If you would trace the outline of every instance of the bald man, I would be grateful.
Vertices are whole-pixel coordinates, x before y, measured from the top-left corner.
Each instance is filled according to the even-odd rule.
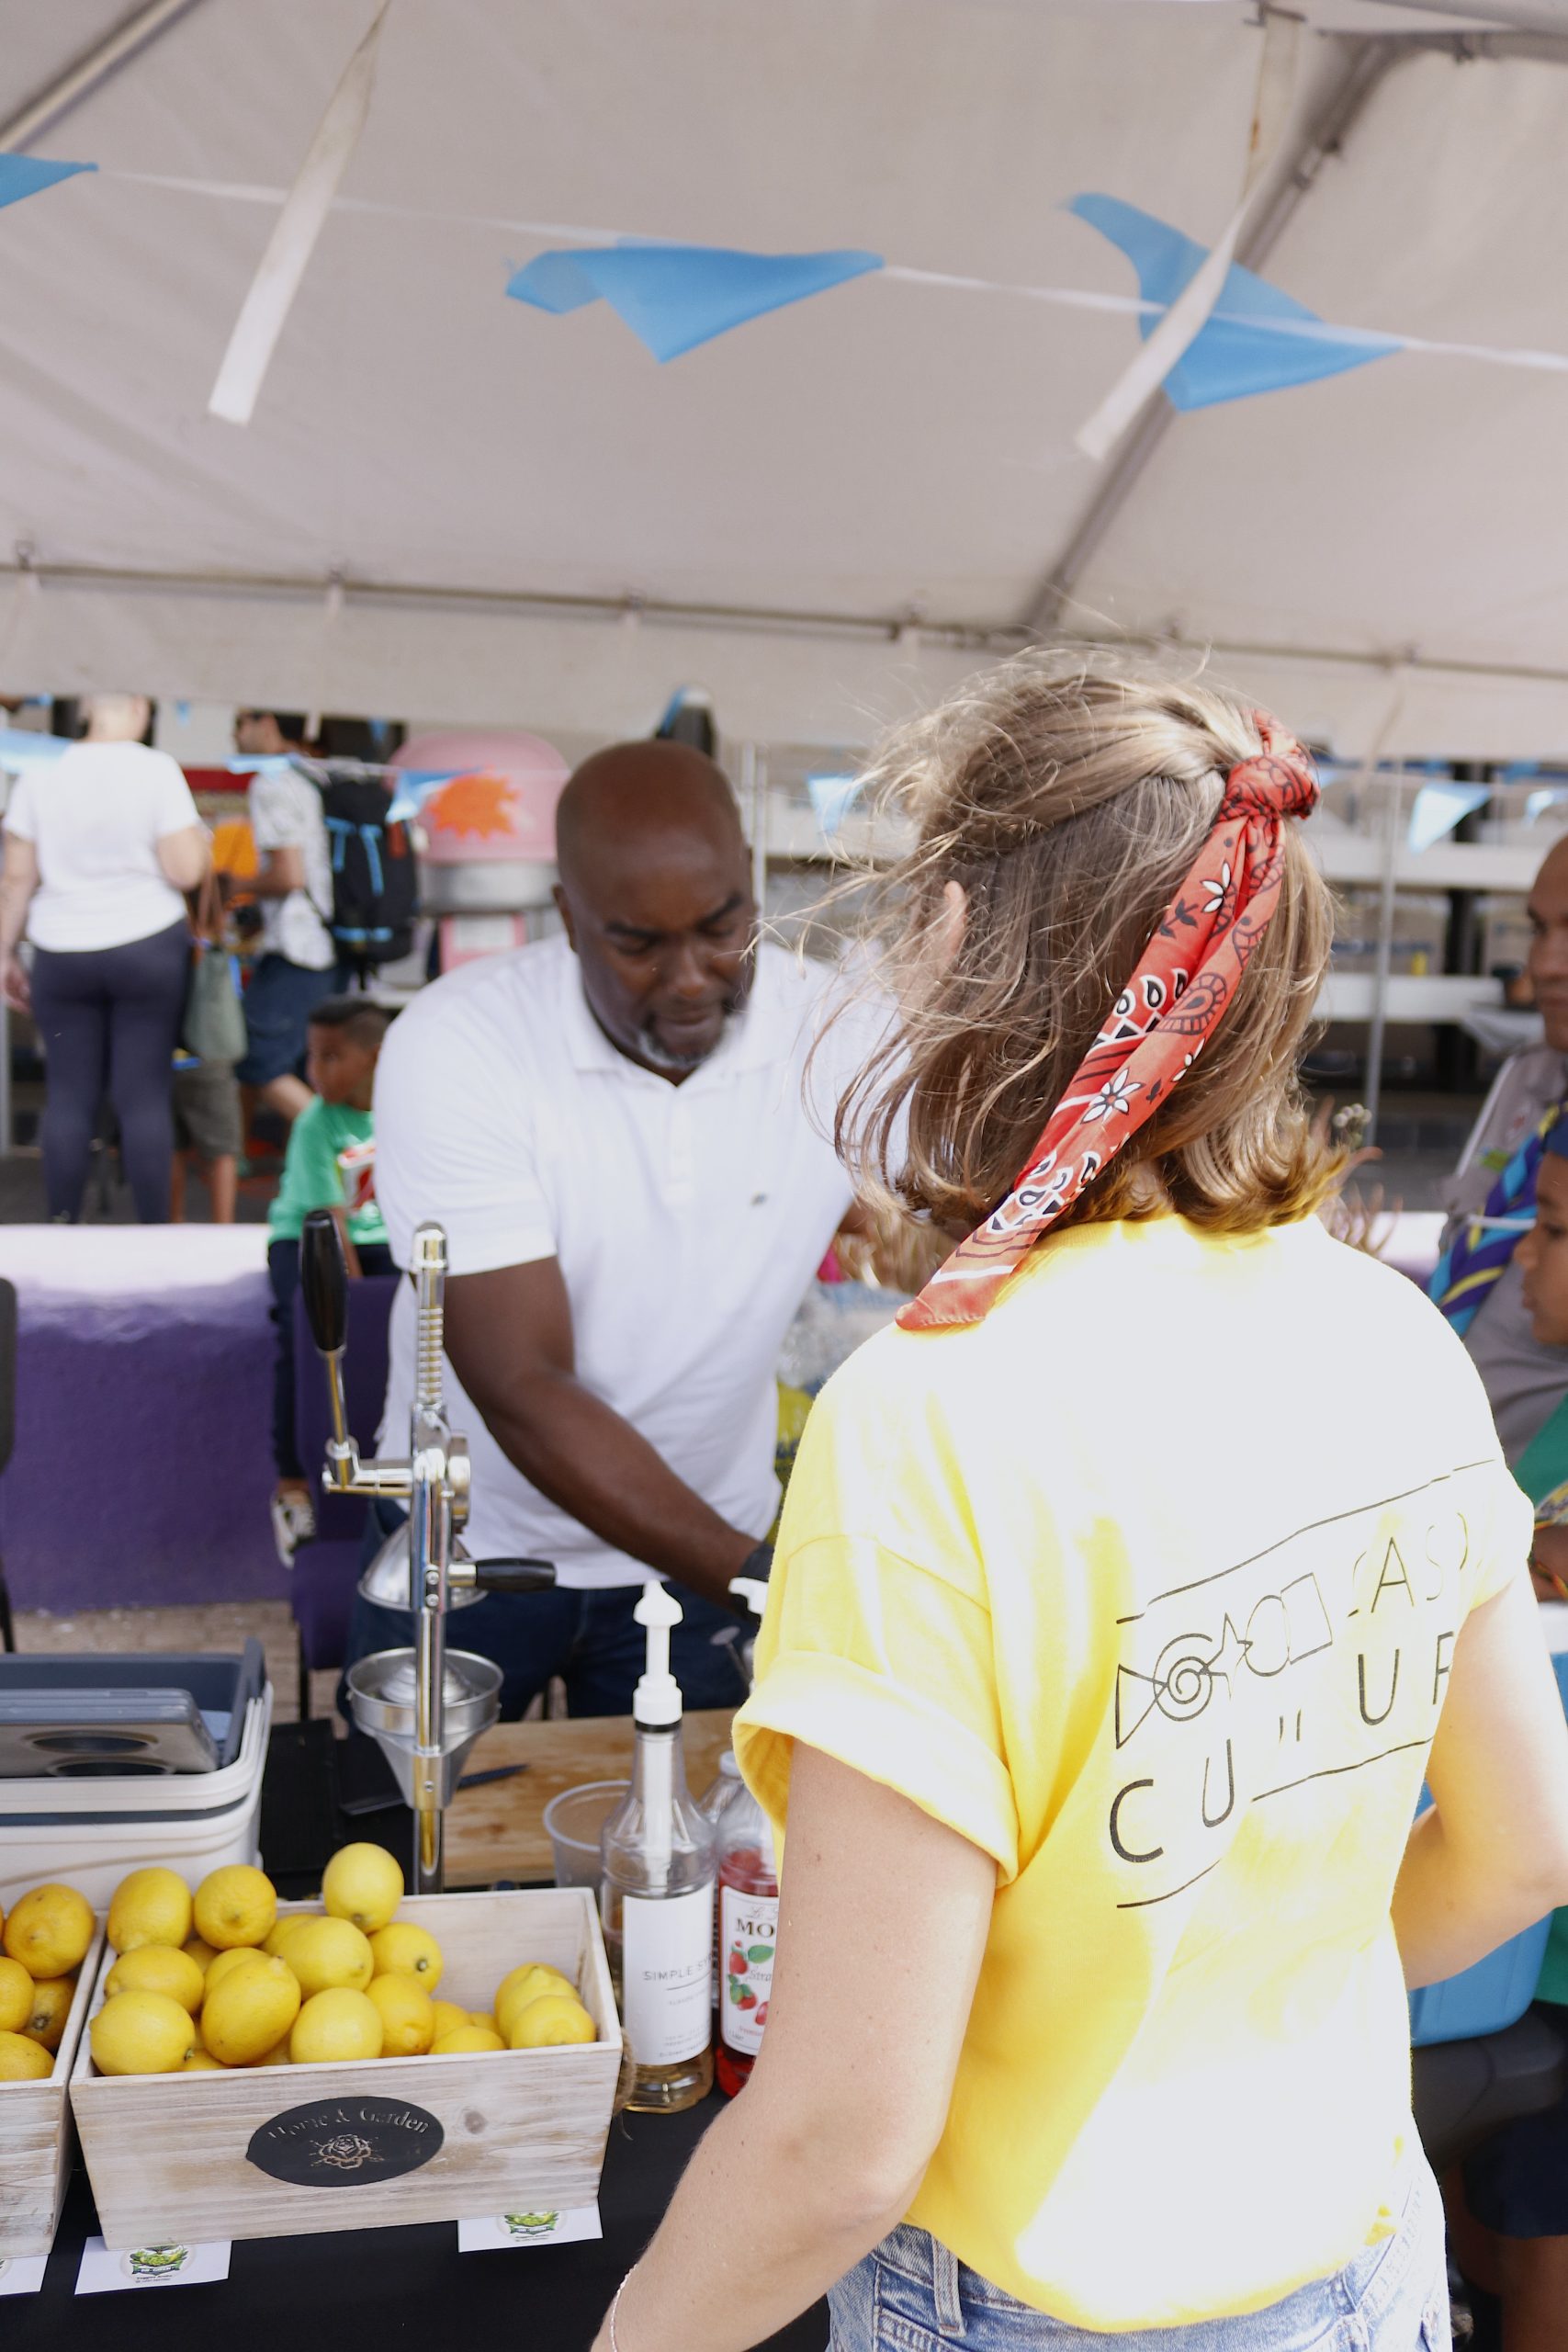
[[[467,967],[428,988],[389,1033],[376,1084],[377,1185],[396,1259],[406,1266],[415,1226],[429,1217],[446,1227],[453,1268],[446,1296],[449,1413],[472,1444],[472,1512],[465,1542],[474,1557],[538,1555],[557,1563],[556,1593],[489,1597],[464,1609],[453,1638],[501,1664],[508,1717],[559,1673],[573,1713],[626,1713],[642,1664],[643,1637],[631,1611],[650,1575],[669,1578],[687,1612],[671,1648],[688,1705],[733,1704],[743,1695],[733,1656],[729,1578],[760,1564],[776,1506],[774,1365],[786,1328],[851,1201],[851,1187],[828,1139],[836,1094],[863,1057],[868,1023],[850,1017],[831,1026],[810,1076],[816,1117],[802,1103],[806,1065],[832,974],[757,941],[750,856],[727,779],[701,752],[672,743],[639,741],[600,752],[575,773],[558,804],[557,899],[566,934]],[[385,1444],[400,1450],[412,1387],[412,1296],[405,1284],[394,1310]],[[358,1603],[349,1657],[409,1641],[407,1616]]]
[[[1568,1389],[1568,1351],[1535,1340],[1523,1302],[1521,1271],[1506,1244],[1518,1230],[1505,1224],[1478,1231],[1467,1222],[1486,1212],[1488,1201],[1520,1152],[1538,1154],[1541,1123],[1568,1095],[1568,840],[1548,853],[1527,902],[1531,933],[1528,967],[1544,1024],[1544,1040],[1510,1057],[1499,1074],[1450,1187],[1442,1260],[1432,1291],[1460,1329],[1486,1388],[1504,1450],[1511,1464],[1517,1461]],[[1518,1201],[1494,1201],[1493,1210],[1528,1217],[1533,1210],[1533,1163]],[[1479,1258],[1468,1253],[1474,1241],[1483,1245]]]

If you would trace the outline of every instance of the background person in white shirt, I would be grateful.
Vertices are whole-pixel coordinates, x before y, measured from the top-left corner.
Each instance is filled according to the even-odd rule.
[[[141,742],[151,707],[141,696],[106,694],[89,701],[87,736],[51,765],[30,769],[15,786],[6,813],[0,892],[0,984],[8,1005],[34,1013],[46,1059],[46,1094],[40,1135],[51,1221],[75,1222],[81,1214],[99,1107],[107,1091],[118,1120],[122,1160],[141,1223],[165,1223],[170,1211],[172,1061],[183,1012],[191,939],[182,894],[199,886],[211,863],[209,840],[177,763]],[[16,953],[25,927],[36,952],[30,979]]]
[[[236,1073],[243,1084],[256,1088],[264,1103],[291,1122],[312,1098],[303,1076],[310,1013],[337,989],[337,956],[328,922],[333,902],[330,853],[321,793],[310,777],[293,769],[256,775],[248,792],[248,813],[258,855],[258,875],[247,887],[262,906],[261,951],[244,1000],[250,1046]],[[245,710],[236,713],[234,737],[237,752],[254,757],[309,756],[304,741],[307,722],[304,713]]]
[[[756,941],[750,857],[728,782],[712,762],[687,747],[649,741],[612,747],[578,769],[558,806],[559,905],[569,934],[473,965],[434,984],[405,1012],[387,1039],[377,1078],[378,1193],[398,1262],[407,1265],[413,1228],[427,1216],[446,1226],[453,1272],[446,1289],[447,1408],[472,1445],[472,1514],[466,1540],[474,1557],[540,1555],[558,1565],[556,1593],[490,1597],[463,1610],[456,1639],[502,1665],[502,1712],[513,1716],[557,1673],[575,1714],[626,1712],[642,1663],[643,1637],[630,1612],[650,1573],[676,1583],[687,1617],[673,1639],[674,1666],[692,1705],[732,1703],[742,1694],[730,1651],[715,1641],[736,1627],[726,1588],[765,1537],[775,1513],[776,1356],[787,1326],[852,1196],[829,1139],[836,1066],[859,1061],[864,1023],[838,1023],[811,1076],[829,1115],[807,1114],[801,1082],[832,973]],[[405,1284],[394,1309],[385,1445],[401,1450],[412,1383],[412,1294]],[[409,1641],[407,1615],[357,1604],[349,1657]]]

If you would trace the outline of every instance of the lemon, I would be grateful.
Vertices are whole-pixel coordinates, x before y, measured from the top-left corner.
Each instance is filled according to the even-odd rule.
[[[593,2018],[575,1997],[547,1993],[527,2003],[517,2017],[509,2038],[512,2050],[592,2042],[598,2038]]]
[[[368,1937],[389,1925],[404,1894],[404,1872],[394,1857],[378,1845],[361,1841],[341,1849],[331,1860],[322,1879],[322,1898],[328,1915],[349,1920]]]
[[[317,1994],[301,2007],[289,2038],[289,2055],[296,2064],[378,2058],[382,2053],[383,2026],[379,2010],[367,1994],[343,1987]]]
[[[51,2052],[57,2050],[62,2039],[76,1988],[75,1977],[48,1980],[34,1985],[32,2008],[28,2021],[21,2030],[26,2036]]]
[[[149,1945],[180,1947],[192,1934],[192,1896],[185,1880],[168,1868],[150,1867],[134,1871],[118,1884],[110,1903],[107,1923],[107,1940],[121,1955]]]
[[[440,2039],[447,2033],[466,2028],[472,2022],[468,2013],[453,2002],[438,1999],[434,2002],[436,2040]]]
[[[428,1931],[412,1924],[400,1923],[384,1928],[370,1938],[376,1976],[395,1973],[415,1977],[427,1993],[433,1993],[442,1975],[445,1962],[439,1946]]]
[[[291,2061],[289,2041],[286,2037],[254,2064],[258,2068],[290,2064]]]
[[[200,1938],[193,1935],[185,1943],[181,1949],[202,1969],[204,1975],[212,1962],[218,1955],[212,1947]]]
[[[183,2061],[179,2072],[210,2071],[220,2073],[227,2071],[203,2048],[193,2046]]]
[[[202,2038],[210,2053],[225,2065],[247,2065],[265,2056],[290,2030],[300,2007],[300,1985],[283,1959],[256,1954],[249,1964],[231,1969],[214,1990],[209,1990],[202,2012]]]
[[[374,1977],[366,1993],[379,2013],[383,2027],[383,2056],[408,2056],[423,2054],[430,2050],[435,2037],[434,2006],[422,1983],[412,1976],[395,1972]]]
[[[302,1927],[316,1919],[322,1917],[323,1914],[300,1911],[280,1915],[260,1948],[270,1956],[286,1956],[286,1948],[294,1934]]]
[[[498,1989],[494,2004],[495,2029],[509,2040],[517,2016],[527,2003],[545,1995],[557,1995],[576,1999],[577,1987],[558,1971],[544,1963],[525,1963],[510,1972]]]
[[[207,1875],[197,1891],[194,1905],[195,1926],[203,1939],[217,1950],[259,1945],[273,1928],[276,1914],[276,1895],[271,1882],[258,1870],[243,1864],[227,1866]]]
[[[502,2052],[506,2046],[500,2035],[482,2027],[468,2023],[438,2037],[432,2046],[432,2055]]]
[[[32,2009],[34,1995],[34,1981],[20,1962],[9,1958],[0,1958],[0,2031],[21,2033],[25,2030]]]
[[[497,2019],[492,2012],[469,2012],[468,2016],[468,2022],[479,2028],[493,2032],[498,2032]]]
[[[241,1946],[219,1951],[207,1970],[204,1984],[205,1998],[209,1999],[226,1977],[246,1963],[268,1956],[254,1947]]]
[[[92,1908],[82,1894],[64,1885],[50,1883],[23,1894],[6,1919],[3,1939],[6,1952],[26,1969],[34,1981],[63,1977],[80,1965],[92,1941],[95,1922]]]
[[[124,1991],[138,1990],[164,1994],[175,2000],[193,2017],[202,2007],[205,1985],[201,1970],[185,1951],[164,1945],[148,1944],[121,1954],[105,1980],[105,1993],[110,1996]]]
[[[51,2054],[34,2041],[11,2031],[0,2031],[0,2083],[43,2079],[52,2072],[54,2063]]]
[[[179,2070],[197,2041],[189,2015],[180,2004],[164,1994],[130,1989],[110,1997],[93,2019],[89,2030],[92,2056],[101,2074],[112,2075],[164,2074]]]
[[[370,1945],[365,1935],[345,1917],[322,1917],[300,1921],[296,1932],[287,1939],[283,1956],[297,1977],[305,1999],[323,1990],[341,1988],[365,1990],[374,1973],[374,1960]]]

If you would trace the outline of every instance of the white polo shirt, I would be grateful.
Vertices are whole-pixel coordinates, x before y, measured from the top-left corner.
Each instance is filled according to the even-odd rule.
[[[812,1113],[802,1102],[805,1065],[835,974],[764,944],[749,1002],[711,1057],[677,1087],[617,1053],[591,1016],[571,948],[558,937],[465,967],[427,988],[389,1030],[374,1090],[378,1193],[397,1261],[406,1267],[419,1221],[441,1221],[457,1276],[557,1257],[570,1301],[578,1378],[632,1424],[685,1483],[736,1528],[761,1538],[776,1512],[774,1366],[784,1333],[852,1194],[830,1141],[832,1104],[877,1032],[877,1017],[856,1011],[835,1024],[811,1071]],[[650,1573],[542,1497],[502,1453],[448,1367],[447,1409],[472,1449],[472,1511],[465,1541],[474,1557],[529,1555],[554,1560],[562,1585],[597,1589],[645,1582]],[[413,1380],[414,1297],[404,1283],[393,1309],[383,1451],[404,1453]]]

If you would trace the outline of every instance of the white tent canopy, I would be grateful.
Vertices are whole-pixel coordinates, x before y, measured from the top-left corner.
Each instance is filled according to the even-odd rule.
[[[1137,347],[1134,317],[1040,296],[1132,294],[1129,265],[1063,205],[1078,190],[1106,191],[1212,242],[1237,203],[1261,39],[1244,0],[600,0],[592,7],[390,0],[368,121],[246,428],[206,413],[217,368],[287,188],[375,0],[0,0],[0,144],[101,167],[0,212],[0,691],[130,684],[164,696],[279,702],[599,733],[648,727],[674,686],[705,685],[729,736],[853,744],[897,708],[1039,628],[1153,635],[1192,649],[1337,751],[1504,758],[1568,752],[1568,373],[1501,355],[1568,352],[1560,177],[1568,130],[1568,0],[1483,0],[1462,19],[1403,1],[1313,0],[1285,140],[1245,259],[1328,322],[1476,347],[1484,356],[1404,353],[1325,381],[1178,416],[1157,401],[1104,466],[1079,454],[1073,435]],[[964,288],[882,272],[771,314],[660,368],[603,304],[558,320],[504,299],[511,269],[585,232],[794,252],[854,244]],[[105,74],[92,51],[130,18],[144,38]]]

